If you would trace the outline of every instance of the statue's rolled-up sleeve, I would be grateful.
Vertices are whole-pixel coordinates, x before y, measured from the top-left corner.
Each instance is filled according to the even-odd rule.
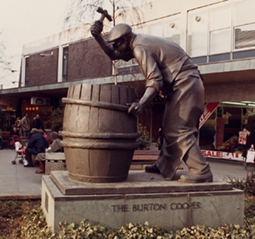
[[[139,65],[141,71],[145,77],[146,81],[145,85],[147,89],[147,87],[152,87],[158,92],[162,89],[163,83],[163,78],[160,70],[157,63],[154,53],[147,48],[148,47],[141,46],[137,46],[134,51],[134,54],[135,58]]]

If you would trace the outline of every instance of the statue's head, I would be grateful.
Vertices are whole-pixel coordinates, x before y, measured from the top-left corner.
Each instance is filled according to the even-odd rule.
[[[114,44],[116,41],[132,32],[132,27],[125,23],[121,23],[119,24],[118,24],[112,28],[112,29],[109,33],[107,38],[107,42],[110,44]]]
[[[113,45],[113,48],[116,50],[121,51],[125,51],[127,47],[129,44],[129,37],[132,33],[132,29],[129,25],[124,23],[120,23],[113,27],[111,31],[109,33],[107,38],[107,42],[111,45]]]

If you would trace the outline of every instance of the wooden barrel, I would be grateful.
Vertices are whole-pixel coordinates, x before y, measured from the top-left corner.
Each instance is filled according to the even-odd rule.
[[[69,87],[67,97],[62,99],[65,106],[63,124],[63,129],[60,133],[63,137],[62,143],[66,158],[66,164],[70,179],[82,182],[92,182],[96,183],[115,182],[126,181],[134,152],[137,147],[136,138],[140,136],[137,132],[137,122],[135,117],[127,113],[128,107],[127,105],[135,101],[135,94],[133,89],[125,86],[109,85],[94,85],[84,84],[82,85],[74,85]]]

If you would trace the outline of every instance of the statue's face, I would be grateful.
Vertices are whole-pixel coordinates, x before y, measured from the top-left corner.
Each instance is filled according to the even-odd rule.
[[[127,42],[125,38],[120,38],[122,39],[117,40],[113,45],[114,50],[116,50],[124,54],[125,52],[126,54],[128,50],[129,50]]]

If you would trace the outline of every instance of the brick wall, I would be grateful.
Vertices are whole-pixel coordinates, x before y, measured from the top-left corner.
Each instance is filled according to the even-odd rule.
[[[74,81],[89,78],[95,78],[102,77],[111,76],[112,72],[111,61],[101,49],[95,40],[91,38],[85,41],[80,41],[69,45],[68,54],[68,81]],[[58,71],[58,48],[50,50],[32,55],[29,56],[27,69],[26,72],[26,80],[25,87],[33,86],[37,86],[57,83]],[[41,54],[49,54],[53,51],[53,55],[47,56],[42,57]]]
[[[96,78],[100,77],[111,76],[112,72],[111,60],[109,58],[102,50],[98,45],[98,43],[94,39],[90,39],[86,41],[82,41],[69,45],[69,50],[68,73],[68,81],[74,81],[78,79],[89,78]]]
[[[45,85],[55,83],[57,82],[57,78],[58,56],[58,49],[54,49],[48,51],[37,53],[39,54],[30,55],[28,61],[28,65],[26,68],[26,79],[25,86],[27,87],[32,86]],[[48,56],[44,56],[44,57],[40,55],[41,53],[45,54],[49,54],[53,51],[53,55]]]

